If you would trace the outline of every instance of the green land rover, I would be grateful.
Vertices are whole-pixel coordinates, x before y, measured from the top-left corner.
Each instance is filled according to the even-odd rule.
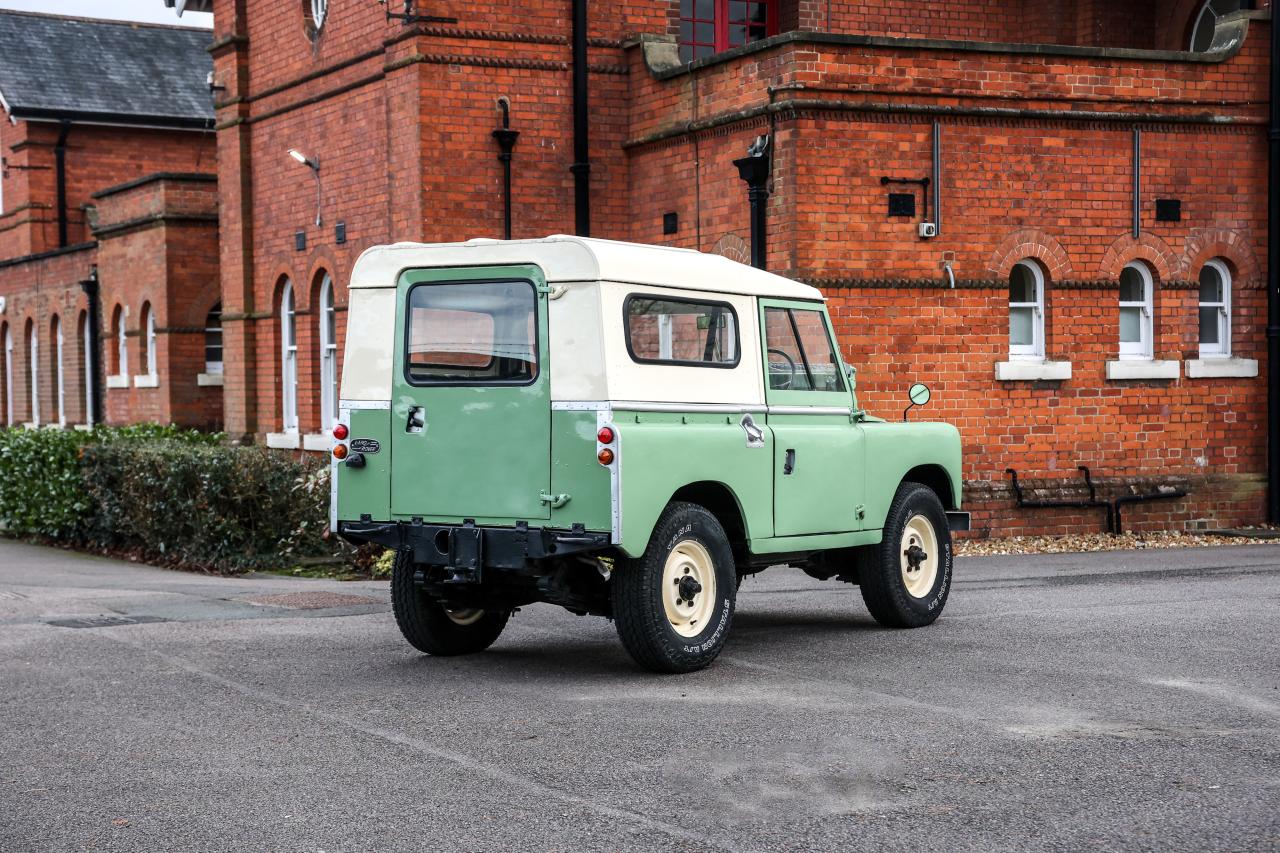
[[[919,627],[934,622],[946,604],[952,573],[951,530],[967,528],[968,516],[960,511],[961,447],[957,429],[942,423],[886,422],[858,408],[851,369],[843,364],[820,291],[800,283],[696,251],[559,236],[540,240],[390,245],[364,251],[352,273],[339,422],[334,425],[332,528],[349,541],[379,543],[397,551],[391,593],[397,624],[413,647],[436,656],[479,652],[495,642],[515,609],[539,601],[613,618],[624,647],[641,666],[678,673],[705,667],[720,652],[730,631],[740,580],[769,566],[792,565],[814,577],[858,584],[872,617],[886,626]],[[912,402],[927,402],[927,388],[916,386]]]

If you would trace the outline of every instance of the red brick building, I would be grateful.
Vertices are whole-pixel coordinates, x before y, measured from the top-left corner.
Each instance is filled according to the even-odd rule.
[[[206,326],[219,301],[216,158],[211,101],[205,78],[210,67],[207,30],[121,23],[0,11],[0,157],[0,373],[0,424],[83,426],[102,420],[114,423],[157,421],[211,427],[222,423],[220,363],[206,364]]]
[[[696,247],[747,260],[753,245],[748,191],[734,162],[764,136],[762,256],[770,270],[821,286],[828,295],[865,407],[893,417],[911,380],[926,379],[935,391],[927,416],[954,421],[966,439],[966,486],[976,526],[999,533],[1102,528],[1098,509],[1015,510],[1008,467],[1045,497],[1087,496],[1076,466],[1088,465],[1103,496],[1170,486],[1189,494],[1126,509],[1126,527],[1227,526],[1264,520],[1266,481],[1265,293],[1269,8],[1238,0],[1137,0],[1124,4],[1006,0],[899,5],[811,0],[661,0],[610,4],[568,0],[512,6],[462,2],[311,0],[283,7],[265,0],[188,0],[187,8],[211,9],[217,140],[218,254],[225,363],[222,417],[228,432],[283,447],[323,447],[342,350],[346,278],[359,251],[374,243],[589,231],[594,236]],[[118,211],[198,192],[174,178],[123,191]],[[115,416],[138,414],[147,388],[129,388]],[[125,338],[139,352],[146,326],[131,318]],[[166,329],[196,328],[203,303]],[[205,172],[202,160],[168,171]]]

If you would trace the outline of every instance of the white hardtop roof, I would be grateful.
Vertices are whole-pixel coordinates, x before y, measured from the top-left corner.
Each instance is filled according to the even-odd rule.
[[[361,254],[351,274],[350,288],[392,288],[404,269],[530,264],[538,265],[548,282],[611,281],[650,286],[801,300],[823,300],[819,289],[718,256],[687,249],[560,235],[540,239],[505,241],[481,238],[459,243],[401,243],[372,247]]]

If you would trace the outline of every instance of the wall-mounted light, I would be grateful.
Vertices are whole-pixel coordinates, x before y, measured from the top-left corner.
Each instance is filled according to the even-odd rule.
[[[221,92],[225,92],[227,88],[226,86],[217,84],[214,70],[210,70],[206,76],[206,81],[210,94]]]
[[[298,150],[290,148],[288,152],[289,156],[297,162],[306,166],[311,170],[316,182],[316,211],[315,226],[322,226],[321,206],[322,194],[320,175],[320,166],[318,157],[309,157]]]

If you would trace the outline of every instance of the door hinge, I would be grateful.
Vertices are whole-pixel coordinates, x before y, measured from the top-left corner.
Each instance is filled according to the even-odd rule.
[[[865,519],[866,513],[866,509],[864,504],[858,504],[855,508],[855,513],[856,519],[860,521]]]
[[[541,492],[539,498],[541,503],[550,504],[551,508],[556,509],[560,508],[567,504],[571,499],[571,495],[567,494],[563,494],[553,495],[546,492]]]
[[[544,284],[536,286],[538,294],[546,294],[549,300],[555,300],[563,296],[566,291],[566,287],[562,285],[551,285]]]

